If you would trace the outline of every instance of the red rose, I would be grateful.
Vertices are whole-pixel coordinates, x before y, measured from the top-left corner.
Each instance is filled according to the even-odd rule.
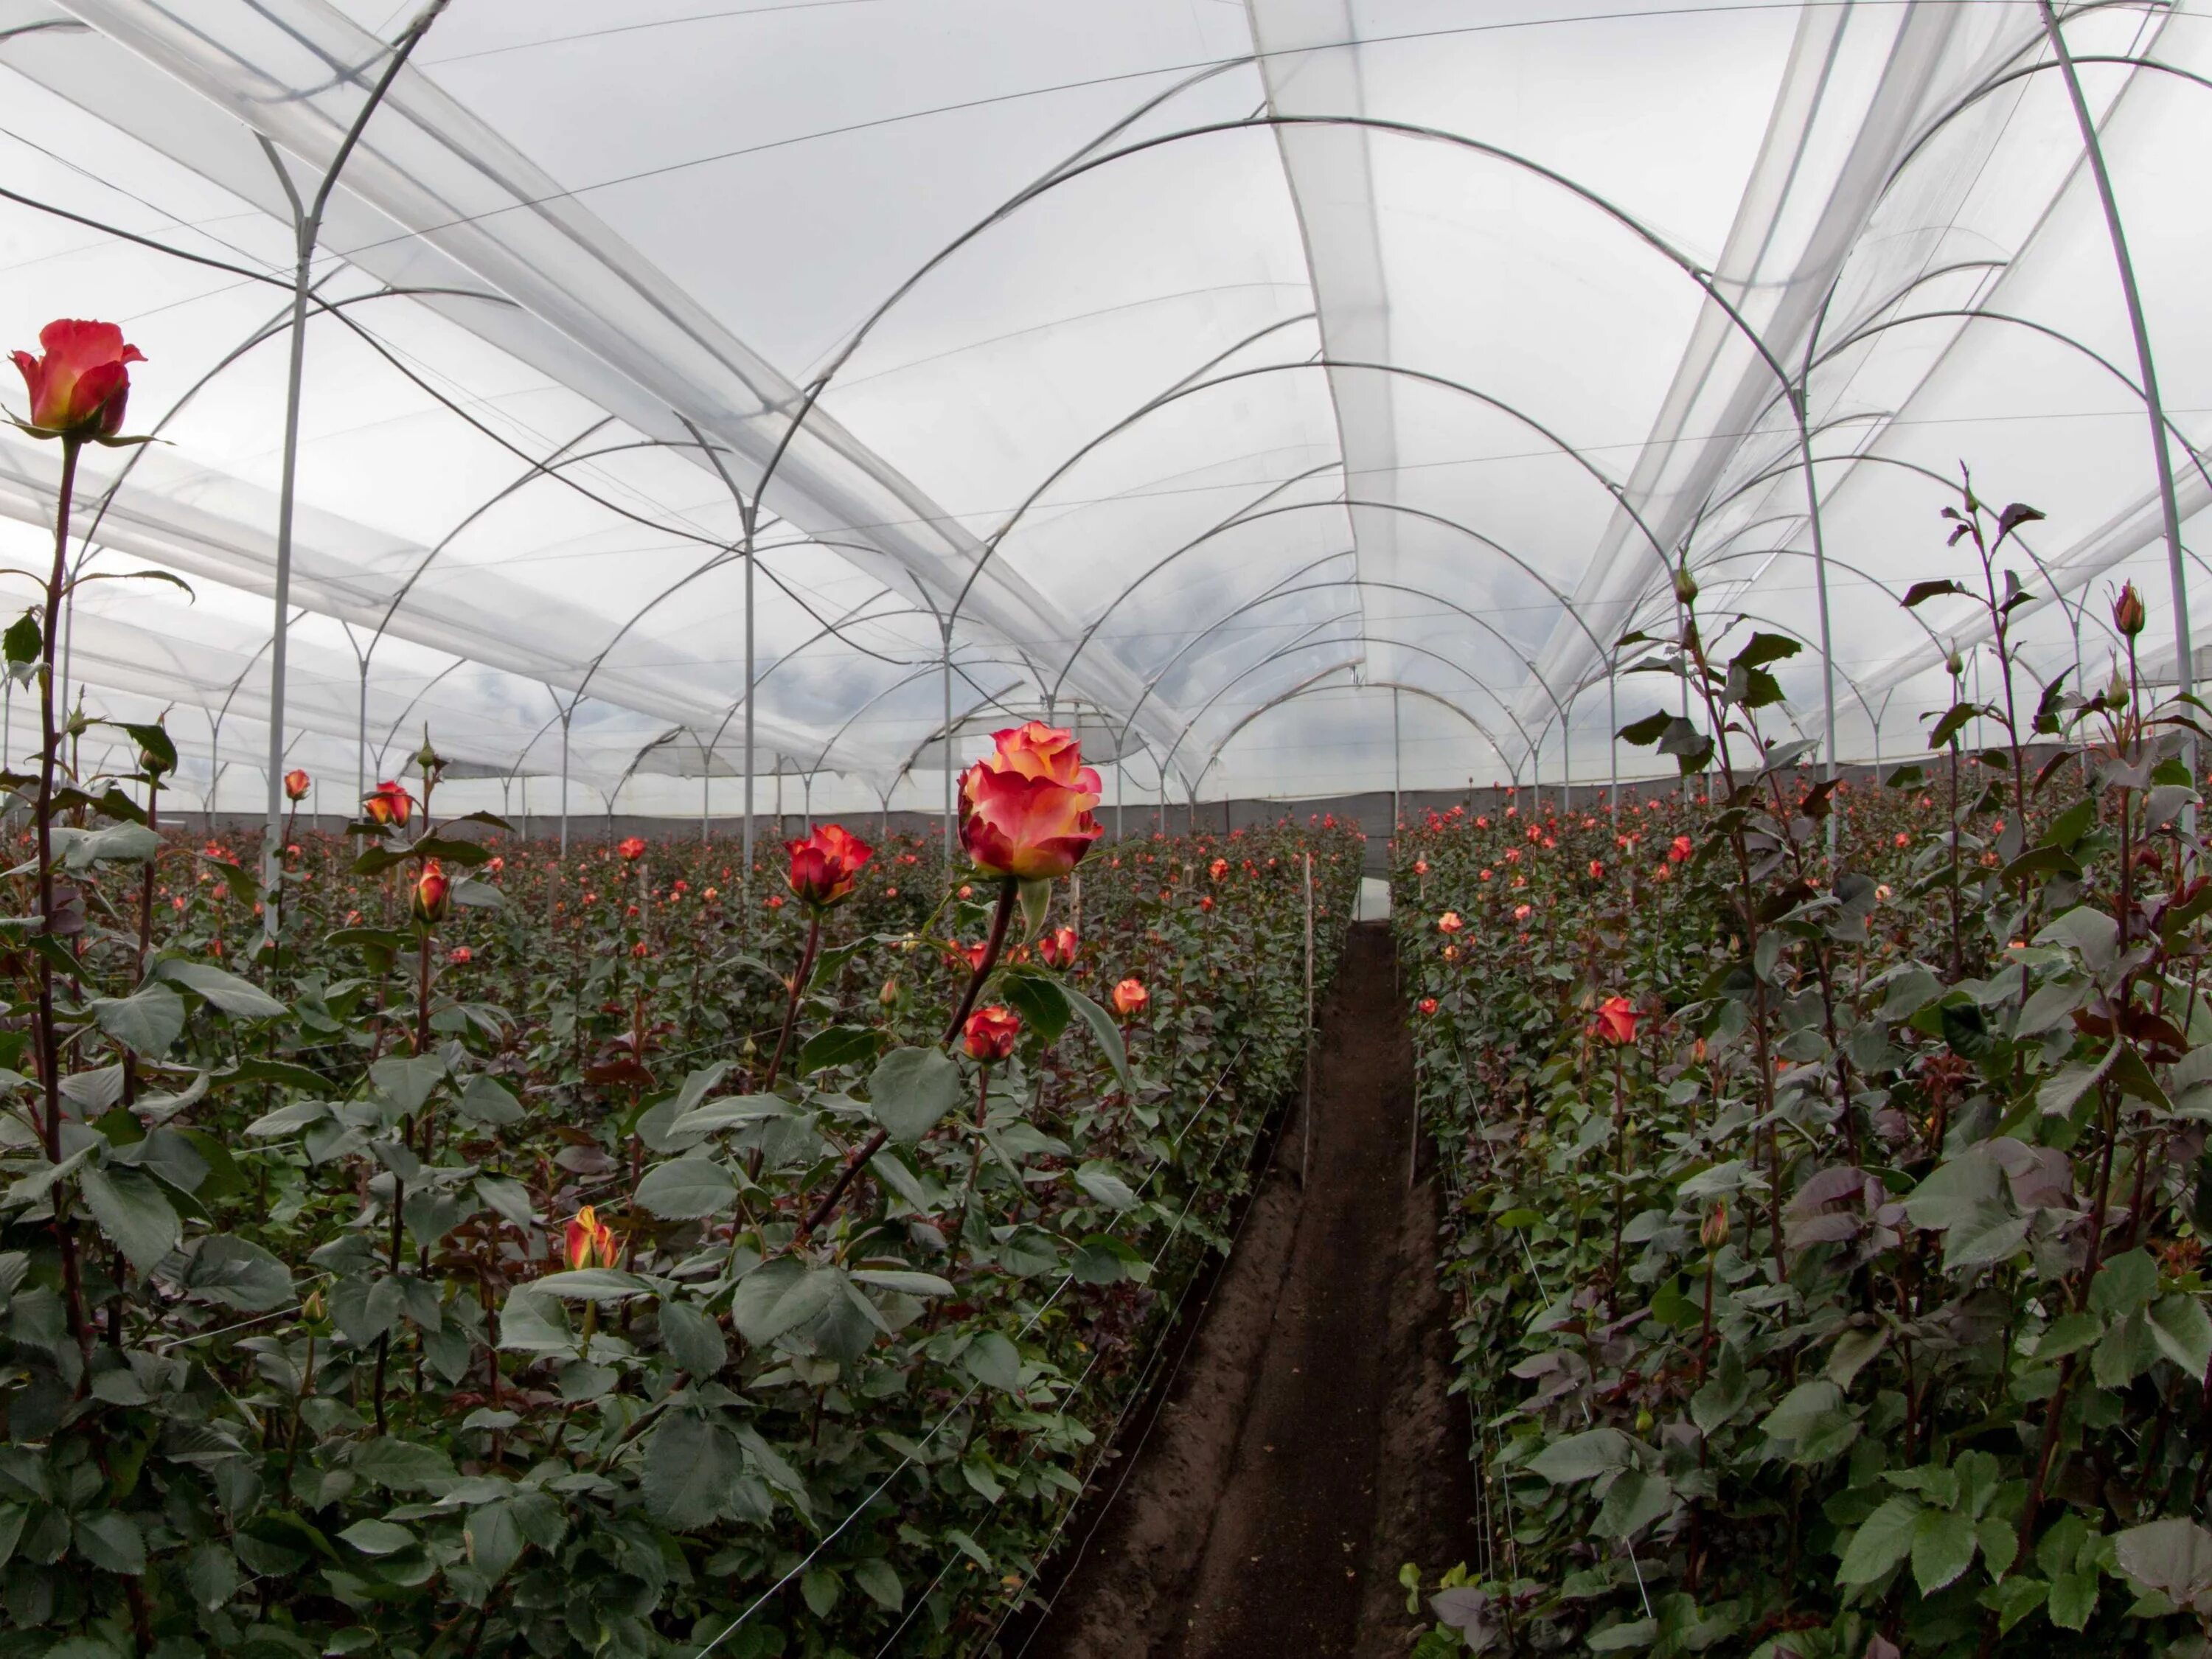
[[[101,441],[112,439],[121,430],[130,388],[128,364],[146,360],[140,351],[125,343],[120,327],[110,323],[64,319],[50,322],[40,332],[41,357],[18,349],[11,355],[26,383],[31,401],[28,421],[17,424],[36,437]]]
[[[634,862],[647,851],[647,843],[641,837],[632,836],[625,839],[618,844],[617,850],[621,858],[627,862]]]
[[[855,890],[859,872],[872,859],[873,848],[838,825],[828,823],[805,838],[786,842],[790,860],[787,880],[793,895],[817,911],[826,910],[842,902]]]
[[[1139,980],[1133,976],[1125,978],[1114,988],[1110,1000],[1115,1011],[1125,1022],[1145,1012],[1149,1003],[1149,992]]]
[[[448,962],[458,966],[468,965],[472,960],[472,952],[470,947],[463,945],[453,948],[447,954]]]
[[[1638,1015],[1633,1004],[1624,997],[1615,995],[1607,998],[1599,1006],[1593,1028],[1594,1033],[1616,1046],[1635,1042]]]
[[[1688,861],[1694,854],[1694,848],[1690,837],[1685,835],[1674,837],[1670,844],[1668,854],[1669,862],[1680,863]]]
[[[1419,1012],[1425,1016],[1434,1015],[1437,1011],[1439,1006],[1437,999],[1431,997],[1424,997],[1418,1004]]]
[[[963,1048],[971,1057],[988,1065],[1010,1057],[1023,1027],[1020,1019],[1004,1006],[993,1005],[977,1010],[969,1016],[963,1029]]]
[[[567,1224],[564,1231],[567,1260],[572,1268],[581,1269],[593,1266],[614,1267],[619,1260],[619,1250],[611,1229],[597,1219],[593,1207],[586,1205]]]
[[[309,793],[311,783],[309,774],[303,769],[295,769],[286,773],[283,778],[283,789],[288,799],[295,803],[305,798]]]
[[[994,734],[995,751],[969,768],[961,781],[960,832],[963,846],[979,871],[1032,881],[1064,876],[1073,870],[1103,832],[1091,811],[1102,796],[1097,772],[1082,764],[1079,744],[1070,732],[1032,721]]]

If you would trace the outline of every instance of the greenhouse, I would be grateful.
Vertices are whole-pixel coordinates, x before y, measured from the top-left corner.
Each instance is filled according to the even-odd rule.
[[[13,851],[0,913],[0,1659],[1292,1656],[2212,1656],[2212,985],[2194,613],[2212,605],[2212,338],[2188,185],[2212,152],[2212,10],[2200,0],[0,0],[0,827]]]

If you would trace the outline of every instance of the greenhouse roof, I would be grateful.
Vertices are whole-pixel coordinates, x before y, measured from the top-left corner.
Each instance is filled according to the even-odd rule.
[[[1790,721],[1846,757],[1920,748],[1953,647],[1991,677],[1968,600],[1899,608],[1910,583],[1975,568],[1938,520],[1966,465],[1990,499],[2033,502],[2021,661],[2038,678],[2107,660],[2104,587],[2135,576],[2172,672],[2172,567],[2206,571],[2190,543],[2212,492],[2212,331],[2197,296],[2208,233],[2185,202],[2212,141],[2212,29],[2202,4],[1855,3],[1571,4],[1549,0],[0,0],[0,295],[12,346],[53,315],[113,318],[142,350],[130,424],[160,444],[88,453],[77,523],[89,572],[173,571],[191,587],[118,580],[79,591],[63,663],[91,705],[131,718],[167,705],[192,776],[267,753],[299,223],[331,180],[309,255],[285,609],[283,752],[346,781],[392,769],[422,726],[481,778],[573,776],[638,810],[697,811],[701,780],[753,773],[823,776],[823,799],[934,805],[974,722],[1050,712],[1125,764],[1130,790],[1255,797],[1608,773],[1613,729],[1655,701],[1621,635],[1669,618],[1671,565],[1686,559],[1715,610],[1808,642],[1780,671]],[[0,434],[0,536],[20,566],[50,545],[56,451]]]

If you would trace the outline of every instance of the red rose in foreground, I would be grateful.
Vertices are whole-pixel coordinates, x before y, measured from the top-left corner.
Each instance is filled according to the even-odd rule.
[[[790,857],[787,881],[793,894],[816,910],[826,910],[842,902],[854,890],[860,871],[872,859],[873,848],[836,823],[817,828],[810,836],[785,842]]]
[[[1636,1039],[1637,1012],[1633,1004],[1624,997],[1614,995],[1607,999],[1599,1006],[1593,1028],[1595,1033],[1607,1042],[1618,1045],[1632,1044]]]
[[[647,848],[647,843],[641,837],[632,836],[625,839],[617,845],[617,850],[621,858],[627,862],[634,862],[644,854]]]
[[[22,427],[37,437],[100,441],[112,438],[121,430],[130,386],[128,364],[146,360],[137,349],[125,343],[120,327],[112,323],[64,319],[49,323],[40,332],[41,357],[17,349],[11,357],[24,378],[31,401],[29,416]]]
[[[1070,732],[1032,721],[994,734],[995,751],[969,768],[961,781],[960,830],[963,845],[979,871],[1030,881],[1069,874],[1103,832],[1092,812],[1102,795],[1097,772],[1082,764],[1079,744]]]
[[[383,827],[404,827],[410,822],[415,805],[414,798],[398,781],[384,781],[363,801],[363,813],[371,821]]]
[[[1126,1022],[1145,1011],[1149,1002],[1149,992],[1140,981],[1133,976],[1126,978],[1114,987],[1110,1000],[1115,1012]]]
[[[311,786],[310,775],[303,769],[295,769],[283,775],[283,789],[288,799],[296,804],[308,794]]]
[[[1668,862],[1680,863],[1688,861],[1694,854],[1694,847],[1690,837],[1685,835],[1674,837],[1670,845],[1668,854]]]
[[[1432,997],[1424,997],[1418,1005],[1419,1012],[1425,1016],[1435,1015],[1439,1005],[1437,1000]]]
[[[1023,1027],[1020,1019],[1004,1006],[994,1005],[979,1009],[969,1016],[963,1028],[963,1048],[971,1057],[988,1065],[1010,1057]]]

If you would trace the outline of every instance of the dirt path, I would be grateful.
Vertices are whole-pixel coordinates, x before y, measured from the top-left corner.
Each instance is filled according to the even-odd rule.
[[[1297,1175],[1304,1127],[1293,1114],[1273,1170],[1255,1196],[1237,1248],[1192,1327],[1170,1337],[1190,1348],[1157,1413],[1124,1432],[1134,1461],[1101,1478],[1107,1494],[1070,1531],[1087,1540],[1048,1618],[1017,1651],[1047,1659],[1248,1659],[1402,1653],[1413,1628],[1395,1575],[1408,1559],[1432,1574],[1464,1553],[1473,1503],[1463,1407],[1446,1397],[1451,1343],[1433,1270],[1436,1210],[1431,1181],[1407,1187],[1412,1111],[1411,1053],[1395,993],[1388,927],[1370,923],[1352,928],[1346,962],[1322,1018],[1316,1073],[1311,1179],[1302,1188]]]

